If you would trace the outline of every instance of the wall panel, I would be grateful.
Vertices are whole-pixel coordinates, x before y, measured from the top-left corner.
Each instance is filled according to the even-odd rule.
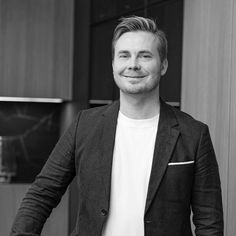
[[[68,99],[72,99],[72,76],[73,42],[73,20],[74,0],[37,0],[33,1],[29,0],[0,0],[0,92],[0,96],[22,97],[57,98]]]
[[[233,32],[232,39],[232,53],[231,76],[231,89],[230,96],[231,94],[230,107],[230,127],[229,140],[230,144],[229,149],[229,164],[228,181],[229,179],[228,186],[228,212],[226,225],[227,229],[227,235],[231,236],[236,235],[236,225],[235,227],[236,218],[236,170],[235,172],[236,166],[236,111],[236,1],[234,1],[233,12],[233,26],[232,28]]]
[[[235,200],[236,186],[235,187],[236,177],[233,171],[236,166],[234,155],[236,154],[235,145],[236,140],[235,135],[235,122],[236,118],[235,111],[236,92],[235,85],[235,51],[235,32],[232,31],[236,26],[235,22],[236,17],[235,4],[236,0],[229,0],[225,1],[217,0],[201,0],[197,1],[185,0],[184,13],[183,55],[182,74],[181,108],[192,115],[196,118],[208,124],[210,129],[212,139],[215,149],[219,165],[222,185],[225,223],[225,232],[227,236],[235,235],[236,225],[234,204]]]

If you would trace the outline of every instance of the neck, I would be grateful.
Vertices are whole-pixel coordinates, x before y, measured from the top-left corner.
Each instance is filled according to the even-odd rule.
[[[159,114],[160,108],[159,91],[154,90],[153,93],[148,94],[148,96],[145,94],[129,94],[123,93],[121,90],[120,95],[120,111],[125,115],[130,118],[135,119],[146,119],[151,118]]]

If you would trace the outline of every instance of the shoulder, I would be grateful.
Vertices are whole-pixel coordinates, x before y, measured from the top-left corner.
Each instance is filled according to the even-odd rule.
[[[93,124],[94,125],[98,123],[102,120],[105,115],[110,116],[116,114],[118,114],[119,108],[119,101],[114,101],[114,102],[110,104],[97,107],[93,108],[86,109],[79,111],[79,112],[76,119],[78,123],[78,125],[89,125]]]
[[[83,110],[79,113],[81,113],[81,116],[88,118],[99,118],[97,117],[102,116],[107,113],[117,111],[115,110],[119,110],[119,101],[115,101],[112,103],[107,105],[103,105],[98,107],[91,108]]]
[[[184,126],[185,127],[199,128],[207,126],[206,124],[199,120],[198,120],[191,115],[183,111],[177,109],[173,107],[172,108],[172,109],[180,125]]]
[[[95,143],[101,136],[104,131],[104,127],[109,127],[113,126],[110,124],[115,124],[116,122],[119,109],[119,103],[118,101],[111,104],[89,109],[81,110],[78,114],[77,118],[76,119],[77,124],[75,128],[75,133],[77,144],[77,145],[94,142]]]
[[[168,105],[174,116],[177,121],[177,129],[179,130],[182,142],[184,143],[185,147],[190,153],[194,150],[191,149],[197,150],[201,145],[203,152],[208,152],[209,150],[213,150],[213,147],[209,130],[208,125],[196,119],[192,116],[191,115],[176,108]]]
[[[199,137],[203,134],[201,133],[209,132],[207,124],[195,118],[191,115],[174,107],[167,104],[166,105],[171,111],[175,118],[178,124],[179,129],[181,133],[186,135],[190,137],[191,136]]]

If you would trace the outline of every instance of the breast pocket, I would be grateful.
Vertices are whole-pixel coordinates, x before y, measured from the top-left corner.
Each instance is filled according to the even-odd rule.
[[[170,162],[167,167],[166,172],[163,178],[163,180],[160,187],[160,192],[161,196],[165,196],[165,200],[170,201],[179,202],[183,202],[187,200],[190,200],[192,187],[194,178],[194,162],[192,161],[189,161],[185,162]]]

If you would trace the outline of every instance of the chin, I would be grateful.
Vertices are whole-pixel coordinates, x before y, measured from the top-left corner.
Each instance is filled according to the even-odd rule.
[[[115,80],[115,82],[120,90],[125,94],[130,94],[135,95],[142,94],[146,94],[150,93],[154,90],[158,89],[159,85],[159,81],[151,81],[147,82],[143,81],[140,81],[136,83],[128,81]]]
[[[127,87],[122,89],[121,87],[121,90],[122,92],[128,94],[136,95],[141,94],[147,94],[156,89],[156,87],[148,88],[149,87],[144,87],[130,86],[128,89]]]

